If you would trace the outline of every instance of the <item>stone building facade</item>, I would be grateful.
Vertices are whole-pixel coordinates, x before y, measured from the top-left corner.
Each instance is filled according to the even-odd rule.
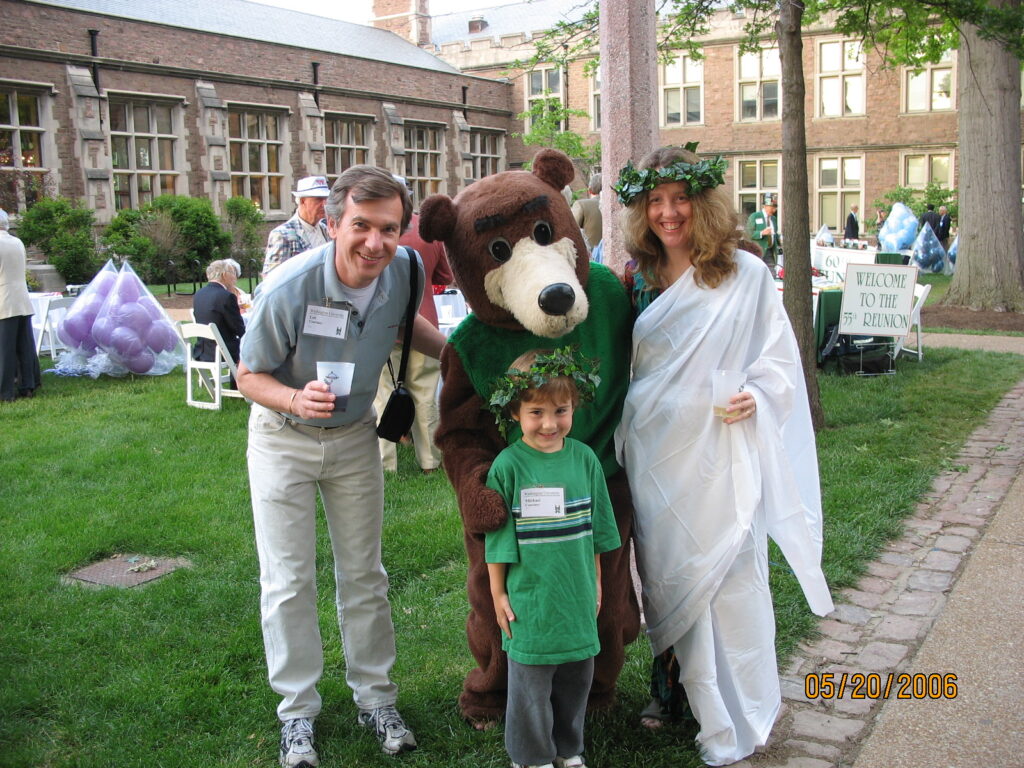
[[[103,224],[122,208],[137,208],[160,193],[173,193],[210,198],[220,213],[228,196],[241,195],[256,201],[271,224],[289,217],[295,208],[290,193],[297,178],[317,173],[333,178],[353,163],[373,163],[408,177],[417,202],[434,191],[454,194],[473,179],[505,168],[505,139],[514,127],[510,84],[464,73],[392,33],[238,0],[174,0],[0,0],[0,173],[9,187],[17,178],[43,179],[52,192],[85,201]],[[37,185],[22,183],[14,193],[19,210],[32,201]]]

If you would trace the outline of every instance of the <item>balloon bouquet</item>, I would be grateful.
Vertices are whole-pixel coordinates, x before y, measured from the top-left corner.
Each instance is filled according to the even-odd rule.
[[[896,252],[909,249],[913,246],[917,235],[918,225],[917,217],[905,204],[898,202],[893,205],[890,213],[878,234],[879,250],[886,252]]]
[[[922,272],[940,273],[945,271],[946,265],[946,252],[930,226],[922,226],[913,246],[913,259]]]
[[[58,326],[58,338],[69,348],[59,358],[55,367],[56,372],[71,375],[88,374],[94,378],[103,373],[120,377],[129,372],[136,374],[163,375],[184,362],[183,344],[168,316],[127,262],[118,271],[109,260],[75,302]]]

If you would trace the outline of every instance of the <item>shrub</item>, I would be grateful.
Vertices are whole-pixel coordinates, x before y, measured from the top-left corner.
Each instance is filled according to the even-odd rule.
[[[40,283],[31,270],[26,270],[25,277],[27,286],[29,291],[36,292],[40,291],[42,287]]]
[[[154,211],[162,211],[167,213],[179,229],[184,260],[200,262],[200,273],[210,261],[228,257],[232,237],[223,230],[209,199],[174,195],[165,195],[155,198],[147,209]]]
[[[95,212],[65,198],[42,198],[30,207],[22,217],[18,229],[19,238],[27,244],[37,246],[68,283],[88,283],[100,266],[92,231]]]
[[[232,239],[231,244],[231,255],[241,264],[244,271],[250,260],[260,261],[264,243],[262,229],[264,218],[261,210],[254,202],[245,197],[237,196],[226,200],[226,217],[225,226]]]

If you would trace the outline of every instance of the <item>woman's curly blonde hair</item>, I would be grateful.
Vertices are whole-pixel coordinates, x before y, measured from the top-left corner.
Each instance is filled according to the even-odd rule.
[[[715,288],[737,269],[734,256],[739,236],[737,215],[721,186],[704,190],[690,198],[692,210],[690,231],[694,240],[690,256],[694,269],[694,276],[698,285]],[[667,261],[667,255],[660,241],[650,229],[647,219],[647,205],[649,193],[644,192],[630,205],[624,208],[621,217],[625,246],[628,252],[636,261],[646,283],[653,288],[663,288],[661,273]],[[655,150],[643,158],[639,168],[663,168],[681,160],[691,163],[699,162],[700,157],[681,147],[668,146]]]

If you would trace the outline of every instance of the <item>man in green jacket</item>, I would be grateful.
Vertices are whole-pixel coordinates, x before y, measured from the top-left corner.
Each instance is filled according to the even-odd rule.
[[[777,208],[777,199],[773,192],[764,194],[762,210],[756,211],[749,216],[746,227],[748,237],[760,246],[762,252],[761,256],[775,276],[777,269],[777,258],[779,239],[776,214]]]

